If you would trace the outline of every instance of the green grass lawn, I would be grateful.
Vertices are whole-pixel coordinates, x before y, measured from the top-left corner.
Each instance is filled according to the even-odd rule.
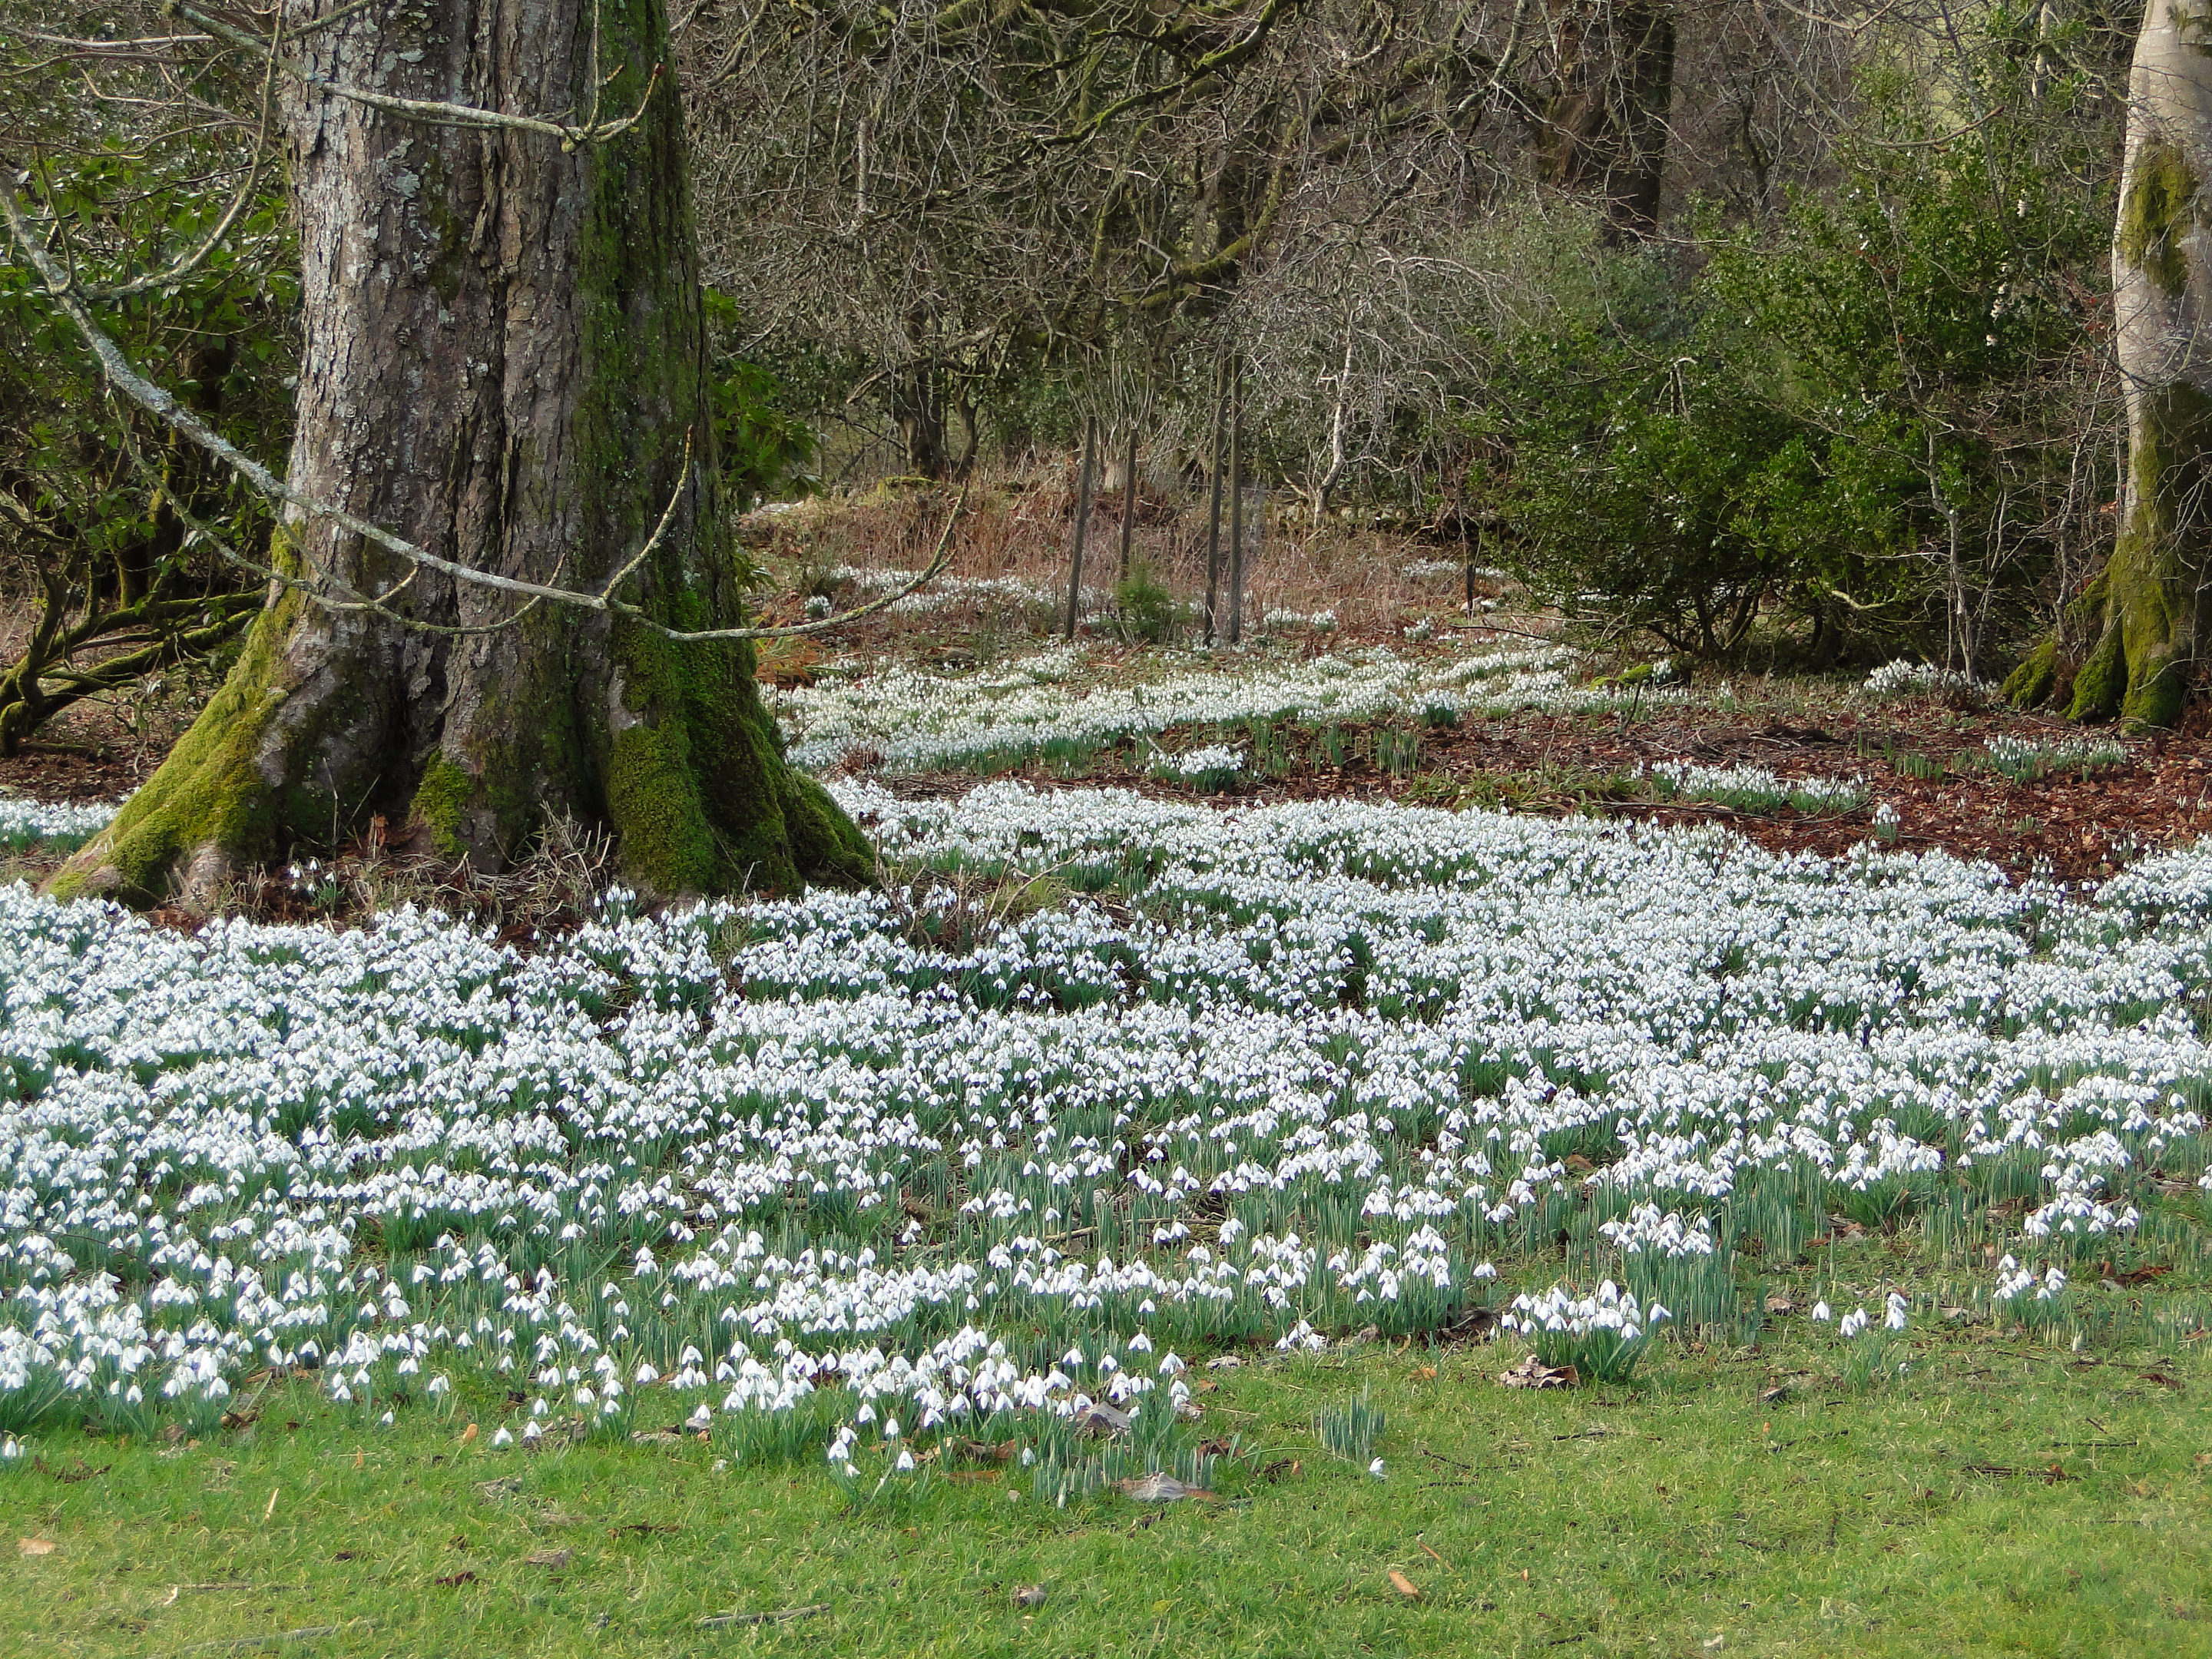
[[[2081,1356],[1983,1330],[1914,1333],[1911,1375],[1856,1393],[1820,1380],[1824,1354],[1782,1337],[1755,1355],[1658,1351],[1635,1385],[1528,1394],[1495,1385],[1510,1347],[1364,1348],[1206,1376],[1204,1431],[1241,1437],[1243,1455],[1221,1460],[1217,1501],[1143,1505],[1114,1492],[1052,1508],[1016,1472],[979,1468],[857,1510],[818,1462],[718,1471],[704,1443],[488,1449],[494,1415],[465,1446],[465,1404],[452,1421],[418,1405],[386,1429],[334,1411],[304,1382],[265,1395],[254,1424],[191,1446],[46,1438],[43,1468],[0,1473],[8,1547],[0,1654],[92,1656],[266,1650],[324,1655],[1039,1655],[1674,1654],[2212,1655],[2212,1370],[2192,1352]],[[1365,1391],[1387,1414],[1382,1480],[1322,1449],[1313,1417]],[[780,1623],[702,1625],[714,1616],[820,1607]]]

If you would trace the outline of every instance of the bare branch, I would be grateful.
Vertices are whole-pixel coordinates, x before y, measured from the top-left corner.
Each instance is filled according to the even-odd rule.
[[[0,193],[0,210],[14,242],[88,343],[104,376],[116,392],[161,420],[233,471],[265,498],[338,526],[416,566],[477,586],[620,616],[672,640],[713,642],[763,639],[821,632],[885,609],[940,574],[949,559],[951,534],[966,500],[965,489],[947,524],[933,564],[903,588],[850,611],[808,623],[782,627],[684,630],[663,625],[641,607],[614,598],[614,589],[658,550],[672,525],[691,476],[691,434],[687,431],[678,486],[647,541],[596,592],[526,581],[473,568],[432,553],[387,529],[304,495],[228,442],[143,374],[91,317],[68,275],[42,248],[27,224],[11,181]],[[372,608],[410,625],[415,624],[324,571],[317,574],[352,597],[335,601],[317,594],[319,602],[342,608]],[[244,558],[210,536],[210,544],[227,557],[267,577],[296,586],[300,583]]]
[[[329,94],[405,118],[438,125],[521,131],[556,137],[567,151],[583,144],[602,143],[621,135],[641,119],[661,78],[665,65],[654,64],[636,107],[629,116],[610,122],[566,123],[439,101],[398,97],[348,86],[305,64],[279,55],[275,38],[256,36],[176,0],[171,0],[173,11],[236,47],[265,56],[285,73]]]

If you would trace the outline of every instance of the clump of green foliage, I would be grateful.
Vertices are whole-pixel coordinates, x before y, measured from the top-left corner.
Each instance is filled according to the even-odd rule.
[[[0,753],[10,753],[73,704],[127,692],[166,672],[205,673],[262,603],[263,580],[251,569],[226,561],[193,526],[201,524],[252,561],[268,560],[273,521],[264,505],[226,470],[160,422],[111,398],[73,324],[44,295],[26,264],[0,264],[0,593],[26,605],[32,623],[21,653],[0,669]],[[251,197],[231,233],[179,281],[119,295],[102,308],[102,325],[151,378],[249,452],[279,461],[290,441],[298,294],[289,230],[273,188]],[[203,241],[230,204],[229,191],[209,188],[210,153],[198,145],[137,149],[118,143],[52,161],[40,169],[35,206],[71,259],[94,280],[115,283],[164,268]]]
[[[1114,589],[1115,611],[1118,630],[1129,642],[1160,645],[1171,641],[1182,623],[1181,610],[1171,592],[1150,562],[1139,558],[1133,562],[1128,574],[1117,582]]]
[[[791,410],[781,380],[769,368],[740,353],[740,318],[735,301],[711,287],[702,293],[710,348],[710,392],[718,461],[726,498],[740,511],[778,490],[805,489],[813,482],[805,471],[815,455],[814,434],[804,419]]]
[[[1778,623],[1818,666],[1848,653],[1911,650],[1968,668],[2040,621],[2055,582],[2094,554],[2094,503],[2109,497],[2110,447],[2081,443],[2115,416],[2087,343],[2110,241],[2109,208],[2079,183],[2081,155],[2051,155],[2051,125],[1997,113],[1964,131],[1898,82],[1867,82],[1868,120],[1840,149],[1841,187],[1796,198],[1771,225],[1726,227],[1707,212],[1700,264],[1669,250],[1604,248],[1590,233],[1553,250],[1558,276],[1541,313],[1487,340],[1504,397],[1486,418],[1489,462],[1474,481],[1502,517],[1504,558],[1538,592],[1608,634],[1644,629],[1689,656],[1727,659]]]

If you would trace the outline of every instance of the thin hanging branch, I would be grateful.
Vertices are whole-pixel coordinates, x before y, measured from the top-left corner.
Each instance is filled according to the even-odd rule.
[[[906,586],[867,604],[830,617],[785,627],[683,630],[663,624],[638,606],[614,597],[614,590],[658,549],[675,519],[678,504],[690,477],[690,436],[686,436],[686,459],[677,491],[647,542],[595,592],[528,581],[477,569],[441,556],[376,524],[301,493],[223,438],[143,374],[92,317],[75,279],[48,254],[26,220],[12,179],[0,191],[0,212],[15,246],[44,283],[47,295],[77,328],[110,386],[222,462],[264,498],[337,526],[416,566],[473,586],[625,617],[668,640],[721,643],[819,633],[887,609],[934,579],[949,562],[952,532],[968,499],[963,487],[932,563]]]

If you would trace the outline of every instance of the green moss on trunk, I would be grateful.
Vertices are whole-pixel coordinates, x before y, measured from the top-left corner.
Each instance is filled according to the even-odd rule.
[[[2208,484],[2208,446],[2212,446],[2212,398],[2189,384],[2176,382],[2142,391],[2131,427],[2128,513],[2100,585],[2104,601],[2101,633],[2076,679],[2068,714],[2077,720],[2122,717],[2133,726],[2168,726],[2179,718],[2186,696],[2197,623],[2197,592],[2203,578],[2212,516],[2203,496]]]
[[[2142,270],[2167,295],[2179,295],[2187,282],[2187,255],[2181,243],[2194,216],[2198,181],[2179,149],[2169,142],[2155,139],[2142,147],[2120,211],[2115,249],[2124,264]]]
[[[394,152],[383,125],[301,92],[303,124],[360,123],[297,167],[301,220],[337,249],[368,229],[388,264],[371,304],[345,258],[307,259],[310,350],[303,367],[295,481],[478,567],[593,592],[622,570],[621,598],[673,629],[713,631],[743,622],[743,586],[718,494],[706,338],[680,103],[665,79],[619,138],[567,150],[544,137],[410,130],[410,191],[360,188]],[[314,615],[290,592],[254,625],[240,662],[207,712],[122,816],[62,874],[54,890],[112,892],[141,904],[162,901],[204,852],[206,872],[276,860],[356,835],[371,814],[407,817],[420,843],[493,869],[526,854],[552,814],[607,828],[627,878],[661,895],[795,890],[809,880],[864,883],[873,870],[869,847],[820,786],[792,769],[756,686],[749,644],[676,640],[608,614],[552,603],[485,633],[479,601],[313,519],[299,526],[299,570],[323,569],[362,592],[396,592],[424,634],[360,611]],[[496,31],[475,31],[461,0],[428,0],[391,26],[410,37],[470,41],[471,74],[538,87],[548,100],[637,97],[671,49],[659,0],[615,8],[560,0],[522,9]],[[517,310],[488,302],[482,248],[501,247],[509,294],[559,295],[561,302]],[[434,76],[386,64],[396,82]]]
[[[234,671],[151,780],[131,797],[109,826],[84,847],[48,884],[48,891],[62,898],[96,893],[143,907],[169,898],[173,872],[204,847],[218,848],[233,862],[278,857],[288,841],[289,817],[307,803],[295,798],[303,793],[267,775],[262,750],[286,695],[278,684],[282,644],[299,616],[301,600],[290,589],[254,622]]]
[[[413,796],[410,817],[427,829],[436,850],[447,857],[459,857],[465,849],[461,833],[465,811],[475,791],[475,784],[469,774],[441,754],[432,757]]]
[[[2044,639],[2007,677],[2002,689],[2002,696],[2017,708],[2039,707],[2051,697],[2057,675],[2057,642],[2055,636]]]

